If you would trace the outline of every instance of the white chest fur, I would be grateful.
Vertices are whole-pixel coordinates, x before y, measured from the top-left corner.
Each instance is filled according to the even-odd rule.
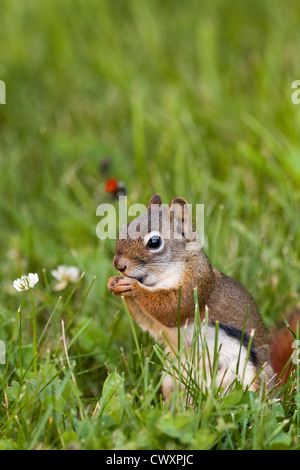
[[[148,275],[143,285],[149,289],[169,289],[175,287],[177,288],[179,284],[180,286],[183,271],[184,269],[183,263],[179,262],[174,262],[162,267],[160,266],[157,267],[152,265],[148,270]]]

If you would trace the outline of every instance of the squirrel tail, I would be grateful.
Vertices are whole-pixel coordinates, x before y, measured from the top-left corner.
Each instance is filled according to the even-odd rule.
[[[274,331],[271,337],[270,350],[270,361],[274,371],[277,375],[278,379],[283,382],[286,382],[293,368],[295,367],[293,361],[291,360],[291,356],[295,350],[295,338],[290,330],[292,330],[296,336],[300,328],[300,309],[292,312],[287,316],[287,320],[289,327],[285,326],[281,326]],[[299,360],[300,356],[296,358]]]

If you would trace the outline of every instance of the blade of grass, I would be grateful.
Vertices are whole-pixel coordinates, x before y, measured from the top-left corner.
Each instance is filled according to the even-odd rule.
[[[137,336],[136,329],[128,307],[125,299],[124,296],[121,296],[121,299],[124,306],[124,308],[126,312],[134,339],[137,350],[137,352],[141,369],[142,373],[142,376],[144,376],[144,365],[142,357],[142,354]]]

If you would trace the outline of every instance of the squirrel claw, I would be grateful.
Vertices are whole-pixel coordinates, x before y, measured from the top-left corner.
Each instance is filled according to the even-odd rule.
[[[115,277],[111,277],[108,281],[108,285],[107,283],[108,288],[112,293],[113,291],[115,286],[119,281],[120,280],[123,278],[119,276],[113,276]]]
[[[114,295],[120,295],[127,296],[132,295],[133,291],[134,288],[137,283],[136,279],[130,278],[124,278],[117,276],[110,278],[108,282],[108,288],[113,294]]]

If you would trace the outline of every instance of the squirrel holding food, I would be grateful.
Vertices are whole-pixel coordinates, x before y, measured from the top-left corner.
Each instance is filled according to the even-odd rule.
[[[244,380],[243,385],[255,390],[259,385],[263,373],[266,384],[273,382],[280,374],[291,355],[294,338],[288,329],[277,330],[273,335],[267,331],[257,307],[251,295],[242,284],[213,267],[202,249],[197,232],[193,230],[191,216],[187,202],[183,198],[177,197],[171,201],[169,206],[163,205],[159,194],[154,194],[149,202],[147,211],[122,228],[116,246],[114,265],[121,275],[112,277],[108,280],[108,288],[115,295],[124,297],[132,317],[143,329],[149,331],[156,340],[164,340],[171,357],[178,351],[178,323],[184,336],[184,343],[187,350],[191,347],[194,329],[195,311],[195,287],[197,293],[198,309],[201,321],[204,321],[208,311],[208,324],[206,328],[208,350],[213,356],[215,327],[218,321],[218,342],[221,343],[217,382],[224,387],[234,380],[237,370],[236,365],[239,360]],[[174,387],[174,380],[171,375],[166,375],[162,388],[164,398],[169,397]],[[296,325],[300,318],[300,311],[296,311],[291,318],[291,325],[296,331]],[[178,308],[181,316],[178,321]]]

